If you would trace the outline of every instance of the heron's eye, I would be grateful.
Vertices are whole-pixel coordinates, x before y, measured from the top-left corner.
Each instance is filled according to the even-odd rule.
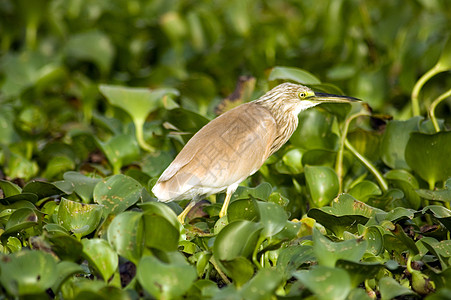
[[[299,98],[304,99],[306,96],[305,92],[300,92],[299,94]]]

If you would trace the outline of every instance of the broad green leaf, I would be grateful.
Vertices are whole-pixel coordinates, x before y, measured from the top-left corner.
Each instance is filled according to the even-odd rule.
[[[72,231],[77,237],[81,237],[89,234],[95,230],[99,224],[102,216],[103,210],[101,206],[94,204],[85,204],[78,202],[68,200],[63,198],[59,206],[57,218],[58,224],[62,226],[67,230]]]
[[[444,225],[447,229],[451,231],[451,210],[448,209],[442,206],[436,205],[431,205],[424,207],[422,211],[421,211],[423,214],[428,213],[430,213]]]
[[[284,273],[285,278],[290,278],[292,273],[304,264],[310,263],[316,260],[313,251],[313,247],[309,245],[294,245],[289,247],[281,249],[279,253],[276,266],[280,271]]]
[[[121,213],[115,217],[108,227],[108,240],[117,253],[135,264],[137,264],[142,255],[143,239],[143,229],[142,212],[127,211],[122,213]]]
[[[241,220],[256,221],[259,216],[259,211],[257,203],[259,203],[253,198],[249,199],[240,199],[230,203],[227,212],[227,218],[229,223],[232,223],[234,221]]]
[[[234,284],[238,287],[240,287],[247,282],[253,277],[254,273],[254,265],[246,258],[242,257],[238,257],[231,260],[223,261],[222,260],[222,264],[225,268],[226,274],[233,279]]]
[[[294,277],[296,278],[314,294],[319,300],[328,300],[332,299],[339,300],[345,300],[352,288],[351,279],[346,271],[338,268],[334,268],[323,266],[316,266],[308,270],[297,271],[293,273]]]
[[[149,113],[164,105],[164,102],[169,101],[167,97],[178,96],[178,91],[174,89],[157,89],[153,90],[142,88],[132,88],[119,86],[105,85],[100,85],[99,89],[111,104],[120,108],[127,112],[131,117],[135,125],[136,136],[141,147],[147,150],[153,150],[144,140],[142,131],[144,123]]]
[[[177,216],[174,212],[169,206],[159,202],[144,202],[146,203],[141,203],[137,205],[143,210],[146,215],[157,215],[163,217],[168,221],[169,221],[171,225],[178,229],[178,230],[181,234],[183,230],[184,230],[183,225],[181,225],[177,218]]]
[[[352,261],[345,259],[341,259],[337,261],[336,266],[337,267],[348,271],[348,275],[350,276],[353,287],[357,287],[359,284],[363,283],[365,279],[371,279],[375,277],[381,270],[385,269],[384,265],[379,263],[368,263]]]
[[[305,152],[302,157],[302,164],[305,165],[326,166],[330,167],[334,167],[336,156],[337,155],[336,151],[320,149],[313,149]]]
[[[414,132],[411,135],[406,147],[405,153],[406,161],[411,168],[423,179],[429,183],[429,187],[432,189],[438,181],[444,181],[450,177],[451,177],[451,160],[445,158],[450,157],[451,141],[451,132],[441,132],[434,134],[425,134]]]
[[[102,277],[105,282],[108,282],[110,278],[114,273],[118,266],[118,256],[107,241],[102,239],[93,238],[93,239],[82,239],[83,249],[83,255],[88,261],[91,266],[95,268]]]
[[[31,295],[43,293],[55,283],[58,277],[56,260],[49,254],[42,251],[35,251],[25,250],[9,255],[2,255],[0,262],[1,273],[0,276],[0,281],[2,285],[10,295],[17,296]]]
[[[421,239],[421,241],[426,248],[432,253],[434,254],[436,258],[440,261],[443,270],[444,270],[450,267],[451,263],[450,259],[451,257],[451,240],[445,240],[439,241],[433,238],[425,238]]]
[[[5,226],[5,230],[2,235],[6,236],[20,231],[27,228],[37,225],[42,218],[42,214],[39,211],[26,207],[20,208],[14,211],[9,218]]]
[[[267,238],[275,235],[285,228],[288,216],[287,215],[283,208],[278,205],[274,203],[266,202],[257,202],[258,211],[260,216],[259,221],[263,226],[263,230],[261,232],[261,236]]]
[[[59,188],[53,183],[46,182],[40,181],[31,181],[25,185],[22,191],[24,193],[33,193],[37,195],[39,199],[45,198],[46,197],[64,195],[65,193],[64,191]]]
[[[423,117],[415,117],[405,121],[401,121],[395,120],[389,122],[385,130],[384,134],[382,138],[380,151],[382,156],[382,159],[386,165],[393,169],[409,169],[409,165],[407,163],[405,159],[405,149],[410,137],[410,133],[419,129],[419,124]]]
[[[295,131],[289,141],[296,147],[308,150],[316,149],[331,150],[337,150],[338,136],[331,131],[334,120],[333,116],[327,112],[315,109],[310,109],[300,113],[299,118],[299,123],[300,125]]]
[[[384,175],[390,182],[395,188],[402,190],[408,203],[411,208],[415,209],[419,209],[421,202],[420,198],[415,191],[419,186],[418,182],[414,176],[408,172],[404,170],[391,170],[384,174]]]
[[[17,185],[12,182],[4,180],[0,180],[0,187],[3,192],[3,193],[4,198],[17,195],[21,193],[22,191],[22,189]]]
[[[401,285],[394,279],[390,277],[384,277],[379,280],[379,288],[381,295],[381,299],[384,300],[389,300],[399,296],[408,295],[415,295],[415,293],[410,289]]]
[[[110,71],[111,66],[115,53],[115,49],[108,35],[107,35],[98,29],[72,35],[65,44],[65,53],[68,58],[83,61],[90,61],[96,64],[102,74],[105,75]]]
[[[100,182],[95,186],[93,194],[94,201],[104,207],[104,213],[116,215],[125,210],[137,202],[140,198],[142,186],[138,182],[130,177],[120,174],[114,175]]]
[[[254,277],[244,285],[240,291],[240,293],[244,299],[254,300],[267,299],[271,299],[275,291],[282,281],[283,277],[281,273],[276,269],[264,268],[260,269]]]
[[[348,193],[352,196],[360,201],[365,202],[367,202],[368,199],[373,196],[377,196],[382,195],[382,192],[377,184],[371,181],[365,180],[358,183],[349,190]]]
[[[71,276],[75,274],[79,274],[84,273],[84,270],[80,265],[73,262],[67,261],[61,261],[56,265],[58,277],[52,286],[52,290],[55,294],[56,293],[60,290],[61,285]]]
[[[262,200],[266,200],[270,195],[272,191],[272,188],[270,184],[266,182],[263,182],[256,187],[254,188],[239,186],[231,198],[231,202],[232,202],[239,199],[248,199],[251,197]]]
[[[106,142],[102,142],[96,138],[96,140],[100,148],[107,158],[110,163],[113,167],[113,173],[118,174],[123,166],[131,163],[134,161],[139,159],[140,150],[137,141],[133,135],[127,134],[121,134],[113,137]]]
[[[338,194],[339,188],[338,176],[332,168],[323,166],[305,166],[305,175],[308,188],[310,193],[311,198],[311,202],[312,207],[322,207],[330,203]]]
[[[268,79],[270,81],[281,79],[282,80],[291,80],[304,85],[319,84],[322,82],[312,74],[304,70],[299,68],[278,66],[273,68],[270,73]]]
[[[85,203],[89,203],[93,196],[93,192],[96,184],[101,181],[101,179],[84,176],[83,174],[76,172],[71,171],[67,172],[63,175],[64,180],[71,182],[74,186],[74,191]]]
[[[159,249],[159,250],[168,252],[172,251],[176,251],[178,247],[178,242],[180,238],[180,232],[177,227],[171,224],[165,217],[155,214],[150,214],[146,211],[143,216],[144,236],[144,242],[146,247]]]
[[[313,251],[318,261],[319,265],[331,267],[335,267],[336,262],[340,259],[345,259],[354,262],[359,262],[365,252],[367,248],[367,244],[366,240],[348,240],[340,242],[333,242],[326,237],[321,234],[316,228],[313,231]]]
[[[364,224],[373,216],[377,213],[382,213],[383,211],[358,201],[348,194],[342,194],[332,202],[332,206],[323,207],[318,209],[316,208],[309,209],[308,216],[316,220],[324,226],[334,232],[340,238],[345,230],[353,233],[357,232],[357,224]]]
[[[231,260],[240,257],[248,257],[254,250],[260,233],[263,228],[261,224],[243,220],[241,221],[236,221],[229,224],[219,232],[214,242],[213,249],[214,256],[219,260]]]
[[[152,256],[145,256],[139,262],[136,275],[138,280],[144,289],[157,299],[171,299],[178,298],[185,294],[192,285],[197,276],[194,268],[187,263],[182,263],[178,262],[168,263],[163,262]]]
[[[379,255],[384,251],[383,238],[381,231],[384,230],[382,227],[373,226],[365,227],[359,223],[358,228],[359,226],[359,232],[367,242],[368,244],[367,252],[373,253],[375,255]]]

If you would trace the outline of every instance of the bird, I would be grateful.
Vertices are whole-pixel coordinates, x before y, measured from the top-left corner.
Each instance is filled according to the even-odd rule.
[[[204,197],[226,191],[226,196],[219,214],[220,219],[226,215],[228,206],[232,195],[242,181],[259,170],[268,157],[281,148],[289,139],[299,124],[298,113],[323,103],[347,103],[361,100],[353,97],[316,92],[306,86],[289,82],[278,85],[257,99],[240,105],[220,115],[205,125],[189,140],[169,166],[165,169],[153,187],[152,192],[160,202],[166,202],[189,199],[189,203],[177,219],[184,225],[185,217],[194,205]]]

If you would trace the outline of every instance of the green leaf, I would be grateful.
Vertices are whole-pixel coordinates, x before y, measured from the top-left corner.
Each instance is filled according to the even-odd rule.
[[[359,262],[365,252],[367,248],[367,242],[364,240],[348,240],[340,242],[334,242],[330,241],[327,237],[323,236],[317,229],[313,229],[313,243],[314,241],[313,250],[315,255],[318,261],[319,265],[331,267],[335,267],[336,262],[340,259],[344,259],[355,262]]]
[[[350,276],[353,287],[357,287],[359,284],[363,283],[365,279],[371,279],[375,277],[381,270],[385,269],[384,265],[379,263],[368,263],[352,261],[346,259],[341,259],[336,262],[336,267],[342,269],[347,270],[349,276]]]
[[[240,287],[247,282],[253,277],[254,273],[254,265],[247,259],[243,257],[238,257],[231,260],[226,261],[222,261],[222,265],[225,267],[227,275],[233,279],[234,284],[238,287]]]
[[[345,270],[323,266],[316,266],[308,270],[304,270],[295,272],[292,274],[320,300],[327,300],[331,299],[340,300],[345,299],[351,290],[352,289],[351,280],[348,274]]]
[[[178,242],[180,237],[180,233],[177,227],[173,226],[165,217],[155,214],[150,214],[147,212],[145,212],[143,217],[144,227],[144,238],[146,247],[159,249],[159,250],[168,252],[172,251],[176,251],[178,247]]]
[[[410,133],[419,129],[419,124],[423,117],[415,117],[405,121],[401,121],[395,120],[389,122],[385,130],[384,134],[382,138],[380,151],[381,153],[383,162],[391,168],[394,169],[409,169],[409,165],[407,163],[405,159],[405,149],[410,137]]]
[[[56,293],[60,290],[61,285],[71,276],[75,274],[79,274],[84,273],[84,270],[80,265],[73,262],[67,261],[62,261],[57,264],[57,271],[58,277],[52,286],[52,290],[55,294]]]
[[[280,80],[289,80],[294,81],[298,83],[306,85],[317,84],[321,83],[319,79],[312,74],[304,70],[299,68],[289,67],[282,67],[278,66],[273,68],[270,73],[268,77],[269,82],[270,81],[282,79]]]
[[[429,183],[429,187],[432,189],[437,181],[444,181],[450,177],[451,177],[451,160],[445,158],[450,155],[449,149],[451,149],[451,132],[440,132],[432,135],[415,132],[413,132],[407,144],[405,152],[406,161],[411,168],[422,178]]]
[[[178,230],[181,234],[184,229],[183,225],[181,225],[177,218],[177,216],[174,212],[169,206],[159,202],[145,202],[147,203],[142,203],[138,204],[141,209],[143,210],[146,215],[157,215],[163,217],[173,226],[178,229]]]
[[[322,207],[330,203],[338,194],[339,188],[338,176],[332,168],[323,166],[305,166],[305,173],[306,181],[311,197],[311,202],[312,207]]]
[[[104,280],[106,282],[108,282],[110,278],[114,273],[118,266],[118,256],[107,241],[102,239],[93,238],[93,239],[82,239],[83,249],[83,256],[88,260],[89,264],[97,270]]]
[[[39,199],[46,198],[44,197],[57,196],[64,195],[67,193],[58,187],[53,183],[51,183],[40,181],[31,181],[25,185],[22,191],[24,193],[32,193],[37,195]]]
[[[68,58],[83,61],[90,61],[96,64],[102,74],[106,75],[110,70],[115,53],[115,49],[108,35],[98,30],[92,30],[86,32],[80,33],[70,36],[69,40],[65,44],[65,53]]]
[[[127,134],[120,134],[113,137],[106,142],[102,142],[96,138],[97,143],[102,151],[105,155],[110,163],[113,167],[113,173],[118,174],[123,166],[131,163],[139,159],[140,150],[137,141],[133,135]]]
[[[255,276],[249,282],[244,285],[240,291],[240,295],[245,299],[253,300],[268,299],[272,298],[277,287],[279,286],[283,279],[282,274],[276,269],[263,268],[259,270]]]
[[[125,210],[137,202],[140,198],[142,186],[137,181],[130,177],[120,174],[109,177],[105,180],[100,182],[95,186],[93,194],[94,201],[104,207],[104,213],[116,215]]]
[[[42,219],[42,214],[36,210],[26,207],[20,208],[14,211],[11,215],[6,223],[5,227],[5,231],[3,232],[2,237],[7,236],[13,233],[15,233],[27,228],[37,225],[40,219]]]
[[[442,206],[436,205],[430,205],[425,207],[424,207],[422,211],[421,211],[423,214],[428,213],[432,214],[435,218],[439,220],[447,229],[451,231],[451,210],[448,209]]]
[[[1,267],[0,281],[2,285],[10,295],[19,296],[38,294],[43,293],[55,283],[58,277],[56,260],[49,254],[41,251],[33,251],[25,250],[9,255],[3,255],[0,259],[0,269]]]
[[[258,201],[257,204],[258,209],[260,218],[259,223],[263,224],[263,229],[261,232],[261,236],[267,238],[275,235],[285,228],[288,216],[287,215],[283,208],[278,205],[274,203],[268,202],[262,202]]]
[[[410,289],[401,285],[394,279],[390,277],[384,277],[379,280],[379,288],[381,295],[381,299],[384,300],[389,300],[399,296],[411,295],[415,295],[415,293]]]
[[[391,170],[384,174],[384,175],[390,182],[395,188],[402,190],[407,200],[410,207],[414,209],[419,209],[421,203],[421,198],[417,195],[416,190],[419,186],[418,182],[414,176],[408,172],[404,170]]]
[[[3,192],[3,194],[4,198],[5,198],[17,195],[21,193],[22,191],[22,189],[17,185],[9,181],[4,180],[0,180],[0,187]]]
[[[93,204],[85,204],[73,201],[68,200],[63,198],[59,206],[57,218],[58,224],[62,226],[66,229],[72,231],[76,236],[81,237],[89,234],[95,230],[99,224],[101,219],[103,210],[101,206]]]
[[[135,264],[137,264],[142,255],[143,239],[143,229],[142,212],[127,211],[122,213],[121,213],[115,217],[108,227],[108,240],[117,253]]]
[[[139,282],[147,292],[157,299],[174,299],[180,297],[186,293],[192,285],[197,276],[195,269],[187,263],[174,262],[172,263],[166,263],[159,260],[155,257],[147,256],[141,259],[138,265],[136,275]]]
[[[290,278],[292,273],[304,264],[307,264],[316,260],[316,258],[313,251],[313,247],[309,245],[294,245],[289,247],[281,249],[279,253],[276,266],[280,271],[284,273],[285,278]]]
[[[242,220],[255,221],[259,218],[259,211],[257,201],[253,198],[250,199],[240,199],[230,203],[227,212],[227,218],[229,223],[231,223],[238,220]]]
[[[243,220],[241,221],[236,221],[229,224],[221,230],[214,241],[213,250],[214,256],[219,260],[231,260],[241,256],[244,257],[248,257],[254,250],[260,233],[263,228],[261,224]]]
[[[365,202],[370,198],[374,196],[378,196],[383,194],[381,190],[377,184],[371,181],[370,181],[365,180],[358,183],[349,190],[348,193],[355,198],[363,202]]]
[[[74,191],[85,203],[89,203],[93,196],[93,192],[96,184],[101,181],[101,179],[84,176],[83,174],[76,172],[71,171],[67,172],[63,175],[64,180],[71,182],[74,186]]]

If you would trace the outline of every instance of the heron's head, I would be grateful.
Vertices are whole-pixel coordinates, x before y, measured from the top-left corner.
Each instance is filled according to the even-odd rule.
[[[360,101],[359,99],[352,97],[315,92],[311,89],[302,85],[290,83],[284,83],[277,86],[255,101],[256,102],[270,109],[275,114],[291,114],[297,116],[300,112],[320,104],[323,103],[346,103]]]

